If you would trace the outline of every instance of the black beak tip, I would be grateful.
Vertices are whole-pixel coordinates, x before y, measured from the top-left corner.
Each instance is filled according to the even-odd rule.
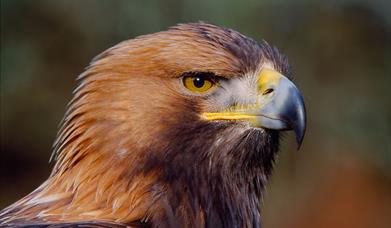
[[[295,117],[293,123],[293,129],[296,135],[297,149],[298,150],[299,150],[302,144],[305,135],[307,122],[306,113],[306,109],[302,95],[299,93],[297,93],[297,97],[296,101],[297,103],[295,113]]]
[[[296,135],[297,149],[298,150],[300,150],[304,137],[304,134],[300,136],[297,134]]]
[[[297,150],[299,150],[301,146],[305,135],[306,127],[306,122],[304,118],[304,121],[300,121],[298,124],[293,127],[294,133],[295,131],[297,146]]]

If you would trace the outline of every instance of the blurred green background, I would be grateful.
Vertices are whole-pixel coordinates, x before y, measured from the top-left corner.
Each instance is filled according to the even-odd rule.
[[[308,130],[302,149],[296,153],[292,135],[288,135],[284,141],[276,169],[265,194],[263,211],[264,227],[391,227],[391,28],[391,1],[336,0],[322,1],[295,1],[281,0],[273,1],[181,0],[147,1],[89,0],[79,1],[69,0],[55,1],[1,0],[1,84],[0,137],[1,141],[0,172],[0,209],[33,190],[49,175],[52,165],[48,163],[57,128],[76,83],[75,79],[94,56],[121,41],[140,35],[160,31],[178,23],[203,21],[232,28],[258,40],[264,39],[275,45],[288,56],[292,65],[296,82],[304,94],[308,111]]]

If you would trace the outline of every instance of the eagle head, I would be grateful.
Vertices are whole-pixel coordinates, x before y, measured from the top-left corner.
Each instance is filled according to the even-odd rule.
[[[258,42],[232,30],[203,23],[177,25],[166,31],[140,37],[120,43],[97,56],[79,77],[79,84],[69,105],[54,145],[55,166],[49,179],[35,191],[13,205],[0,216],[0,221],[25,221],[44,223],[103,221],[158,227],[260,227],[260,207],[262,191],[271,172],[275,156],[278,150],[280,131],[293,130],[299,146],[304,136],[306,121],[305,108],[302,96],[291,80],[290,68],[287,59],[275,48],[264,41]]]

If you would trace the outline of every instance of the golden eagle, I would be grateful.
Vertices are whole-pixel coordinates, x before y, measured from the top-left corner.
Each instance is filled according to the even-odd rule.
[[[286,57],[265,41],[258,42],[233,30],[204,23],[174,25],[168,30],[122,42],[97,56],[79,77],[79,83],[69,104],[54,144],[53,154],[55,165],[49,178],[30,194],[0,212],[0,226],[72,227],[260,227],[261,222],[260,207],[263,189],[272,170],[274,159],[279,147],[280,130],[294,130],[299,146],[304,136],[306,121],[305,108],[302,96],[291,80],[290,68]]]

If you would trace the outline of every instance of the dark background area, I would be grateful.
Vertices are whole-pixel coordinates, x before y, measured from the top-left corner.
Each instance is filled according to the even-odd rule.
[[[391,227],[391,1],[334,0],[324,1],[262,1],[206,0],[124,1],[94,0],[76,1],[72,0],[50,1],[1,0],[1,55],[0,158],[0,209],[30,192],[49,176],[52,165],[48,162],[58,126],[76,84],[75,79],[94,56],[121,41],[140,35],[160,31],[178,23],[203,21],[232,28],[258,40],[264,39],[276,46],[288,56],[292,65],[296,83],[304,94],[308,112],[308,126],[306,138],[300,151],[295,151],[294,136],[289,134],[283,142],[278,164],[265,194],[263,212],[265,227]]]

